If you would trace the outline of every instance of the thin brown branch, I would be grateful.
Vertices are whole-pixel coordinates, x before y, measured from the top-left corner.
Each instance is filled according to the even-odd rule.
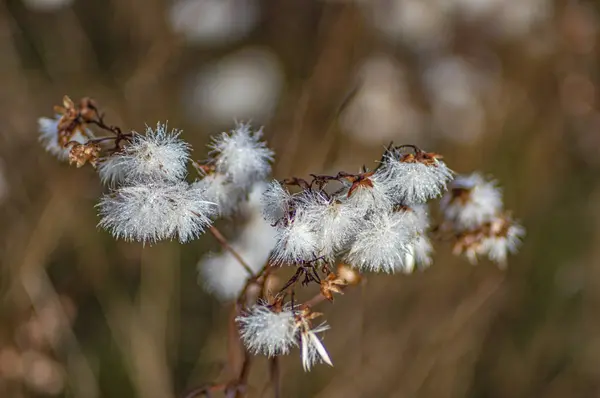
[[[251,279],[255,278],[255,274],[251,268],[239,254],[236,250],[231,247],[227,240],[220,232],[216,227],[212,226],[208,229],[211,233],[217,240],[223,248],[225,250],[231,253],[238,262],[245,270],[248,274]]]

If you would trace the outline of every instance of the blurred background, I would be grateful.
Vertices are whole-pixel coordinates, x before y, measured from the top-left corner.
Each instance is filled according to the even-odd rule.
[[[528,229],[525,244],[504,273],[485,261],[476,266],[451,255],[449,246],[437,243],[434,266],[412,275],[370,276],[365,284],[320,307],[332,327],[324,339],[336,367],[319,366],[309,374],[302,371],[297,351],[282,361],[283,397],[600,397],[600,117],[598,95],[600,2],[529,0],[1,0],[0,11],[0,397],[179,397],[195,386],[228,379],[226,334],[233,306],[207,293],[196,266],[206,254],[220,249],[210,234],[190,244],[163,243],[150,247],[119,242],[97,227],[95,205],[103,189],[92,168],[76,169],[56,161],[38,144],[37,117],[54,115],[52,108],[66,93],[74,99],[90,95],[102,105],[109,123],[140,131],[160,120],[184,130],[183,138],[193,144],[195,159],[204,159],[209,135],[228,130],[237,119],[264,126],[266,139],[277,154],[273,177],[280,178],[344,170],[352,172],[379,159],[384,145],[411,143],[444,155],[448,165],[460,174],[476,170],[495,176],[504,188],[505,204]],[[260,397],[268,377],[268,362],[259,357],[250,376],[249,396]],[[235,237],[243,221],[219,222],[224,235]]]

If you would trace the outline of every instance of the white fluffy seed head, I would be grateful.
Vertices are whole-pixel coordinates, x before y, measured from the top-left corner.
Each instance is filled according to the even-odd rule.
[[[404,270],[408,266],[405,262],[406,254],[415,237],[414,232],[402,212],[376,214],[367,221],[365,226],[357,235],[345,257],[347,263],[362,270],[380,272],[392,273],[398,270]]]
[[[285,264],[296,264],[314,260],[318,257],[319,241],[319,235],[309,217],[300,209],[293,215],[288,216],[284,225],[278,225],[276,243],[272,256],[272,261],[276,264],[282,265]]]
[[[249,352],[255,354],[261,354],[270,357],[288,354],[291,348],[297,344],[296,339],[297,328],[293,312],[289,307],[284,307],[281,311],[277,312],[263,303],[259,303],[253,307],[246,313],[236,318],[240,331],[241,338]]]
[[[262,130],[253,131],[249,124],[239,123],[236,128],[228,133],[224,133],[214,138],[211,146],[212,150],[211,154],[214,158],[214,163],[218,172],[224,174],[235,184],[243,188],[249,188],[255,182],[264,180],[270,173],[271,169],[270,163],[273,159],[274,153],[266,146],[265,142],[261,141],[262,135]]]
[[[189,186],[185,181],[173,184],[161,183],[152,183],[128,186],[123,186],[104,196],[98,205],[101,218],[99,225],[108,230],[117,238],[121,238],[130,241],[136,241],[153,243],[160,240],[171,239],[177,236],[180,242],[184,243],[200,235],[211,223],[210,218],[216,210],[214,204],[205,200],[203,190]]]
[[[113,184],[124,182],[131,184],[148,181],[158,182],[162,181],[175,182],[185,178],[187,171],[186,166],[190,156],[190,145],[178,138],[181,131],[174,129],[169,132],[166,124],[157,123],[155,130],[147,126],[144,135],[134,133],[132,140],[118,152],[101,160],[98,169],[101,178],[104,183]]]
[[[59,140],[58,124],[60,119],[60,115],[56,115],[54,119],[43,117],[38,119],[38,129],[40,134],[39,139],[46,151],[50,153],[60,160],[63,161],[68,160],[69,156],[70,148],[65,148],[60,145]],[[70,140],[81,144],[87,143],[88,139],[77,130]],[[92,132],[86,129],[86,133],[89,137],[93,137]]]
[[[447,183],[453,179],[453,172],[447,167],[443,161],[436,159],[431,160],[432,163],[424,163],[417,161],[406,162],[400,157],[392,152],[385,157],[384,164],[381,169],[381,173],[385,173],[390,185],[388,193],[393,199],[395,203],[410,204],[424,203],[430,199],[438,197],[445,191]]]
[[[458,230],[467,230],[475,228],[489,221],[496,215],[500,213],[503,207],[501,191],[493,180],[487,181],[479,173],[474,173],[470,175],[459,176],[453,181],[449,188],[449,192],[445,194],[440,203],[445,219],[453,223],[454,227]]]

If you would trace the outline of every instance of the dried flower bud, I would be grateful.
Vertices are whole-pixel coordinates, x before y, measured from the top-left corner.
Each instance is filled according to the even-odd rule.
[[[78,168],[82,167],[87,162],[96,168],[96,163],[99,157],[101,149],[99,145],[95,143],[90,142],[82,144],[75,142],[71,144],[71,148],[69,154],[69,163],[71,164],[75,163]]]
[[[334,273],[330,273],[325,280],[321,281],[320,287],[320,291],[323,296],[329,301],[333,302],[333,293],[343,294],[343,288],[348,284],[345,280],[339,277]]]

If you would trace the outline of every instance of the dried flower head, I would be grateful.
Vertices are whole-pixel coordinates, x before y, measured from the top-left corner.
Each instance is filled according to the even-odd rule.
[[[94,135],[87,129],[84,134],[80,130],[75,131],[69,136],[69,140],[63,143],[59,136],[59,127],[60,116],[57,116],[53,119],[43,117],[38,119],[39,130],[40,134],[40,141],[48,152],[55,156],[60,160],[65,160],[69,159],[70,147],[66,144],[69,142],[75,142],[80,144],[84,144]]]
[[[70,145],[71,148],[69,152],[69,163],[71,164],[75,163],[78,168],[79,168],[88,163],[95,167],[101,150],[100,146],[96,143],[90,142],[82,144],[75,142]]]
[[[273,262],[280,265],[285,264],[297,264],[311,261],[318,257],[319,243],[319,234],[314,228],[314,224],[305,212],[298,210],[294,214],[289,216],[284,225],[279,226],[277,233],[276,244],[271,257]]]

